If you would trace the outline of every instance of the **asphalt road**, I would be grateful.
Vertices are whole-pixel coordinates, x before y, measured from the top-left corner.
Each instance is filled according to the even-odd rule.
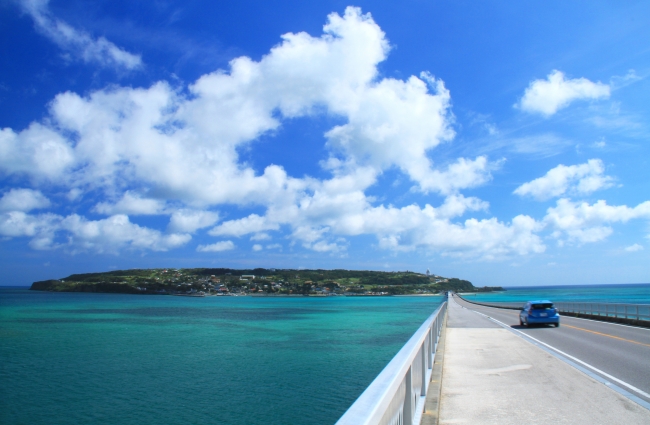
[[[454,295],[453,300],[463,307],[483,313],[574,357],[646,393],[650,395],[650,329],[641,328],[563,316],[559,328],[546,325],[527,327],[519,325],[519,311],[486,307],[466,302]],[[650,398],[618,383],[613,383],[650,403]]]

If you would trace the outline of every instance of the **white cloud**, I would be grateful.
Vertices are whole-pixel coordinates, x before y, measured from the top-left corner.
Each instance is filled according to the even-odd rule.
[[[261,251],[263,248],[263,246],[259,244],[255,244],[252,246],[252,250],[255,251]]]
[[[0,130],[0,170],[8,174],[25,174],[33,176],[39,179],[48,179],[66,182],[65,170],[72,166],[75,160],[74,150],[66,139],[54,130],[37,123],[32,123],[29,127],[19,133],[15,133],[12,129],[6,128]]]
[[[606,141],[602,139],[601,140],[595,141],[592,146],[595,148],[602,149],[606,147],[607,145]]]
[[[9,212],[0,214],[0,235],[7,237],[21,237],[25,236],[32,237],[38,234],[48,234],[53,233],[60,223],[61,217],[51,214],[31,215],[21,211],[11,211]]]
[[[451,118],[448,113],[450,96],[442,81],[434,79],[427,74],[423,74],[421,79],[413,76],[406,81],[385,79],[351,95],[340,104],[332,105],[334,110],[344,114],[348,117],[348,123],[335,127],[326,133],[330,147],[345,153],[350,163],[368,165],[380,169],[396,166],[427,190],[438,190],[439,174],[432,170],[432,164],[426,153],[446,140],[450,140],[454,135],[450,127]],[[428,93],[429,87],[433,90],[433,94]]]
[[[221,241],[213,244],[205,245],[199,245],[195,251],[202,252],[219,252],[224,251],[231,250],[235,248],[234,242],[227,240],[229,241]]]
[[[82,197],[83,193],[82,189],[76,188],[72,188],[67,194],[66,196],[68,200],[72,202],[76,201]]]
[[[435,251],[440,251],[445,255],[465,257],[475,257],[487,260],[496,260],[506,258],[513,255],[524,255],[544,252],[546,248],[539,237],[535,233],[541,230],[543,226],[530,217],[521,215],[514,218],[510,224],[499,222],[496,218],[480,220],[470,218],[463,223],[453,223],[447,220],[428,220],[426,225],[407,229],[400,233],[388,233],[380,238],[380,247],[396,250],[409,251],[419,248],[423,248]]]
[[[642,245],[638,244],[635,243],[635,244],[626,247],[625,250],[625,251],[630,252],[635,252],[643,250],[644,248]]]
[[[271,207],[265,217],[250,215],[250,221],[266,225],[287,226],[292,227],[291,238],[306,248],[320,252],[341,252],[346,250],[348,243],[340,238],[364,235],[376,235],[380,248],[398,251],[410,251],[414,249],[423,249],[460,256],[469,256],[487,259],[497,259],[509,256],[543,252],[546,248],[537,234],[544,226],[527,216],[517,216],[509,223],[503,223],[493,218],[481,220],[469,219],[459,223],[451,221],[469,211],[485,210],[489,204],[475,198],[468,198],[458,195],[448,197],[443,205],[438,208],[427,205],[423,208],[413,205],[400,208],[381,205],[374,208],[363,195],[357,196],[357,192],[328,194],[317,191],[314,195],[301,200],[297,205]],[[246,227],[233,220],[233,231],[227,233],[239,236],[245,234]],[[253,233],[257,230],[252,228],[248,232]]]
[[[525,183],[515,189],[514,193],[520,196],[531,196],[539,200],[545,200],[555,197],[561,196],[567,193],[582,195],[588,194],[598,190],[608,188],[613,185],[613,178],[604,174],[605,169],[601,160],[597,159],[591,159],[586,163],[577,165],[567,166],[561,164],[547,172],[545,176],[536,179],[530,182]]]
[[[270,240],[271,238],[272,237],[268,234],[264,232],[260,232],[253,235],[250,239],[252,241],[257,241]]]
[[[535,80],[531,82],[520,101],[516,106],[527,112],[534,113],[538,113],[546,116],[550,116],[554,114],[559,110],[567,106],[573,101],[583,99],[593,99],[608,98],[610,94],[610,86],[599,82],[595,83],[585,78],[570,79],[566,79],[563,73],[557,70],[553,70],[548,76],[546,80]]]
[[[557,155],[564,151],[569,147],[575,145],[573,141],[558,136],[552,133],[543,133],[530,136],[518,137],[499,137],[490,139],[488,143],[478,149],[479,153],[487,153],[497,151],[507,151],[519,155],[524,155],[539,158],[545,158]]]
[[[50,202],[40,191],[29,189],[12,189],[5,193],[0,200],[0,212],[5,211],[20,211],[27,212],[32,210],[45,208],[50,206]]]
[[[162,81],[147,88],[111,87],[82,96],[73,92],[60,93],[50,104],[50,116],[20,132],[5,128],[0,134],[0,172],[31,178],[35,183],[106,194],[118,202],[97,204],[96,210],[108,214],[171,214],[168,231],[181,232],[176,240],[189,240],[191,232],[214,224],[219,217],[209,211],[222,204],[261,208],[266,212],[229,219],[208,231],[211,236],[264,238],[265,232],[285,230],[293,242],[319,252],[343,252],[348,248],[347,236],[375,235],[381,248],[399,250],[423,249],[455,255],[469,255],[488,259],[542,252],[545,248],[538,235],[542,225],[528,216],[516,216],[510,223],[494,219],[459,219],[468,212],[487,209],[488,204],[476,198],[462,196],[459,191],[487,183],[497,163],[490,163],[486,157],[460,158],[436,170],[431,150],[453,137],[450,92],[427,72],[404,80],[382,78],[377,68],[390,49],[384,34],[370,16],[355,8],[347,8],[344,16],[330,14],[322,36],[316,38],[304,33],[289,33],[258,62],[244,56],[231,60],[229,69],[206,74],[188,87],[174,88]],[[259,174],[239,159],[238,150],[262,135],[271,133],[289,119],[327,113],[343,123],[324,133],[330,157],[321,163],[331,179],[291,178],[281,166],[270,164]],[[399,169],[424,192],[436,192],[447,196],[441,207],[380,205],[365,193],[387,169]],[[109,247],[173,247],[161,232],[151,235],[149,245],[135,241],[114,242],[104,236],[90,241],[97,250],[103,240]],[[231,240],[196,247],[199,253],[235,249]],[[77,231],[68,226],[64,229],[80,241]],[[110,227],[107,220],[93,226]],[[143,194],[155,194],[155,199],[143,198]]]
[[[610,84],[613,90],[617,90],[642,80],[648,76],[641,76],[637,75],[635,69],[630,69],[626,75],[622,76],[613,76],[610,80]]]
[[[606,201],[600,200],[592,205],[585,202],[577,203],[565,198],[558,200],[556,206],[548,209],[544,221],[555,229],[554,236],[559,239],[565,236],[571,241],[576,241],[580,243],[585,243],[601,241],[608,237],[613,231],[609,224],[616,223],[624,223],[633,219],[643,218],[650,219],[650,201],[644,202],[632,208],[625,205],[615,206],[607,205]]]
[[[30,215],[23,212],[14,211],[0,215],[0,235],[8,237],[32,237],[30,244],[34,249],[43,249],[66,248],[75,251],[90,251],[102,253],[116,253],[123,249],[130,249],[164,251],[184,245],[191,239],[190,235],[177,233],[164,235],[159,231],[131,223],[127,215],[116,215],[100,220],[92,221],[75,214],[64,217],[53,214]],[[57,234],[61,235],[61,242],[56,242]]]
[[[200,229],[213,225],[219,218],[219,213],[208,211],[181,209],[172,213],[168,227],[168,231],[175,232],[192,233]]]
[[[192,238],[189,234],[176,233],[165,235],[156,230],[143,227],[130,222],[128,216],[119,214],[101,220],[91,221],[74,214],[62,220],[61,228],[69,232],[70,245],[86,250],[91,250],[99,252],[116,252],[124,248],[143,249],[157,251],[164,251],[184,245]]]
[[[480,156],[473,160],[468,160],[464,158],[460,158],[454,163],[448,165],[446,170],[442,171],[436,170],[425,172],[420,181],[421,187],[426,190],[433,190],[443,194],[451,194],[463,189],[480,186],[493,178],[490,173],[491,169],[498,167],[498,164],[489,165],[486,156]]]
[[[114,204],[103,202],[97,204],[94,209],[98,213],[107,215],[118,214],[147,215],[152,215],[161,214],[165,206],[165,202],[159,200],[142,198],[140,195],[131,191],[126,191],[120,200]]]
[[[256,214],[251,214],[250,216],[238,219],[227,221],[212,229],[208,233],[213,236],[234,236],[238,237],[247,234],[261,232],[267,230],[275,230],[279,229],[279,225],[275,223],[270,223],[267,219]]]
[[[54,17],[48,9],[48,0],[20,0],[21,8],[31,16],[38,31],[55,43],[62,49],[71,53],[86,62],[93,62],[103,66],[108,66],[132,70],[142,67],[142,61],[140,55],[133,54],[117,46],[103,37],[94,38],[86,32],[75,28],[65,22]]]
[[[279,127],[282,119],[321,113],[324,106],[329,113],[345,118],[348,123],[329,130],[326,136],[333,155],[343,154],[347,157],[340,163],[344,173],[364,164],[378,172],[396,165],[426,190],[455,190],[438,182],[445,175],[433,170],[426,152],[453,136],[448,113],[449,95],[442,82],[426,74],[406,80],[377,79],[377,64],[385,59],[389,47],[384,34],[371,18],[355,8],[347,8],[344,17],[331,13],[323,36],[316,38],[303,33],[283,35],[283,41],[258,62],[244,56],[233,60],[228,72],[221,70],[201,77],[189,87],[190,97],[160,81],[149,88],[113,88],[96,91],[85,97],[69,92],[57,95],[51,104],[48,125],[35,124],[19,133],[6,129],[0,148],[9,160],[1,164],[4,171],[46,178],[61,183],[66,180],[82,185],[109,187],[117,183],[133,182],[182,201],[209,204],[224,203],[266,203],[285,195],[287,190],[303,190],[309,181],[289,178],[281,167],[270,164],[260,176],[238,163],[237,147]],[[462,180],[470,186],[485,182],[484,157],[474,161],[462,160],[447,171],[471,173]],[[34,150],[47,148],[57,151],[58,160],[35,161]]]
[[[325,241],[321,240],[312,244],[308,243],[302,244],[306,248],[311,249],[317,252],[328,252],[335,253],[343,251],[347,249],[346,245],[335,243],[329,243]]]

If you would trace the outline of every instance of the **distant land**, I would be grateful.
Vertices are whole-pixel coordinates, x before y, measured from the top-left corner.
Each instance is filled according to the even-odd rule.
[[[281,269],[244,269],[210,268],[170,269],[140,269],[122,270],[98,273],[74,274],[65,278],[33,282],[30,290],[64,292],[125,293],[134,294],[201,296],[218,295],[289,296],[319,296],[336,295],[359,296],[397,295],[431,295],[450,290],[460,292],[480,292],[503,291],[502,287],[490,287],[476,288],[467,280],[417,273],[409,271],[401,272],[362,271],[337,269],[333,270]]]

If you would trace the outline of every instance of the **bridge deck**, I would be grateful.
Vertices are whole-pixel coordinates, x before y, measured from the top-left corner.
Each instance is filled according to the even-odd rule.
[[[440,409],[439,424],[519,424],[524,423],[543,424],[650,424],[650,411],[536,346],[474,312],[463,308],[452,298],[449,303]]]

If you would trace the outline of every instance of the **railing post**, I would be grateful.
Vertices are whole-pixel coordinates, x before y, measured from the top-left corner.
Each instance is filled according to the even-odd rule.
[[[408,370],[405,377],[405,387],[406,387],[403,410],[404,414],[404,425],[412,425],[414,416],[413,407],[412,377],[412,365]]]
[[[427,385],[426,374],[428,369],[427,367],[427,363],[426,359],[427,353],[426,347],[423,343],[422,349],[421,360],[422,367],[421,368],[421,390],[420,394],[426,396],[427,392]]]
[[[434,345],[433,340],[433,332],[435,324],[435,320],[431,327],[429,332],[428,349],[427,355],[428,361],[428,368],[431,369],[433,368]]]

